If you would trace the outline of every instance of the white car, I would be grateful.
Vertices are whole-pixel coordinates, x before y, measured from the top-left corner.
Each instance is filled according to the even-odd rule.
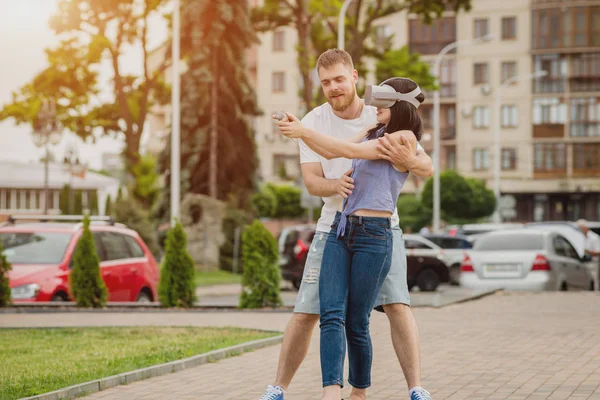
[[[407,255],[412,255],[426,257],[434,257],[440,259],[449,269],[450,279],[450,283],[455,284],[459,283],[458,279],[460,274],[460,265],[465,256],[472,246],[470,242],[465,238],[457,236],[441,235],[430,235],[424,236],[413,234],[403,234]]]
[[[593,289],[593,278],[584,261],[573,245],[561,234],[551,230],[529,228],[530,229],[502,230],[488,233],[479,237],[472,249],[461,264],[460,285],[472,289],[496,289],[534,291],[578,289]]]

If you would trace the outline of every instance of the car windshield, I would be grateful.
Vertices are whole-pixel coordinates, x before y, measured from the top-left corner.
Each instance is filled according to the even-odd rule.
[[[3,253],[11,264],[57,264],[61,262],[65,253],[67,247],[73,235],[66,233],[40,232],[2,232],[0,235],[4,251]]]
[[[473,246],[466,240],[457,238],[441,237],[427,237],[427,239],[444,249],[469,249]]]
[[[479,251],[508,251],[537,250],[543,250],[544,246],[542,234],[525,234],[515,233],[513,234],[508,234],[496,235],[494,234],[481,236],[476,241],[473,249]]]

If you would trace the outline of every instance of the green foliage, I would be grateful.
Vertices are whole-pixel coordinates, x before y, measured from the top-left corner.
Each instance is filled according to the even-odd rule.
[[[71,293],[78,307],[92,307],[96,308],[104,306],[107,300],[107,289],[100,273],[100,260],[96,250],[94,238],[89,228],[90,220],[87,215],[83,221],[83,232],[77,244],[73,257],[73,267],[69,276],[70,288]]]
[[[168,307],[181,307],[185,308],[192,307],[196,301],[195,286],[195,273],[194,262],[187,250],[187,237],[181,223],[177,222],[175,226],[170,229],[167,235],[166,244],[166,251],[162,266],[158,290],[159,294],[159,300],[162,305]]]
[[[196,0],[187,7],[182,19],[182,56],[187,59],[188,71],[182,75],[182,120],[181,133],[183,145],[181,155],[181,187],[183,192],[209,195],[210,148],[211,144],[210,126],[211,104],[216,101],[218,114],[217,163],[217,199],[227,202],[231,194],[243,200],[239,208],[250,210],[250,198],[255,189],[255,177],[258,166],[254,136],[248,117],[259,114],[253,83],[249,79],[245,56],[247,49],[256,44],[258,40],[250,22],[247,1],[225,0],[218,1]],[[162,191],[157,215],[163,220],[167,220],[170,207],[170,146],[166,146],[159,160],[159,169],[165,175],[166,190]],[[210,93],[216,78],[218,85],[218,97],[213,99]],[[212,66],[213,57],[217,58],[218,70],[214,72]]]
[[[160,253],[160,248],[158,244],[158,236],[154,225],[151,220],[149,211],[144,209],[134,198],[129,197],[126,199],[115,202],[113,211],[116,221],[125,224],[129,228],[137,232],[148,247],[152,254],[157,258]]]
[[[409,77],[417,83],[422,89],[429,90],[433,90],[437,89],[436,80],[430,71],[430,65],[420,59],[420,55],[416,53],[411,53],[408,47],[405,46],[400,49],[386,51],[377,62],[375,73],[377,82],[379,83],[391,77]]]
[[[278,263],[279,258],[276,240],[260,221],[255,220],[246,230],[243,234],[243,240],[242,251],[244,266],[244,272],[242,281],[243,289],[240,299],[240,308],[251,308],[274,307],[280,306],[282,302],[280,295],[280,282],[281,278]]]
[[[165,58],[164,62],[153,70],[145,69],[140,75],[129,75],[122,72],[119,60],[131,47],[141,50],[143,65],[148,65],[150,54],[148,44],[148,30],[149,20],[163,18],[161,7],[170,0],[146,0],[142,2],[129,0],[98,1],[94,0],[59,0],[56,14],[51,18],[50,27],[62,39],[56,48],[46,50],[48,66],[13,94],[12,102],[0,110],[0,120],[11,118],[18,124],[27,124],[33,127],[43,99],[54,100],[57,105],[57,118],[60,124],[83,139],[95,138],[96,133],[113,136],[124,135],[125,145],[124,153],[129,173],[138,162],[140,141],[148,114],[152,106],[165,101],[168,90],[160,75],[169,67],[170,58]],[[101,63],[107,61],[111,68],[113,97],[107,100],[101,93],[98,71]]]
[[[271,218],[275,216],[277,211],[277,198],[274,192],[270,190],[262,190],[262,191],[255,193],[252,197],[251,201],[254,208],[258,214],[262,218]]]
[[[67,215],[71,214],[71,212],[69,208],[70,200],[70,185],[66,184],[61,188],[61,190],[59,194],[59,207],[62,215]]]
[[[94,192],[88,192],[88,205],[87,205],[91,215],[98,215],[99,211],[98,202],[98,195],[96,191],[92,191]]]
[[[141,157],[139,162],[133,169],[133,176],[135,180],[132,190],[132,195],[144,209],[151,209],[157,198],[159,191],[158,181],[159,177],[156,160],[152,156],[146,155]]]
[[[106,198],[105,205],[105,215],[108,216],[112,216],[113,214],[113,206],[111,198],[109,194]]]
[[[235,232],[237,228],[241,229],[252,222],[252,216],[248,212],[230,206],[226,209],[226,213],[222,223],[223,233],[225,237],[225,241],[220,249],[220,269],[233,272],[234,244],[235,246]],[[240,247],[238,263],[237,273],[243,273],[243,260],[241,257],[241,247]],[[240,246],[242,241],[242,237],[240,234]]]
[[[4,307],[8,306],[11,302],[11,290],[9,284],[8,272],[12,269],[11,265],[4,254],[3,246],[3,242],[0,237],[0,307]]]
[[[397,203],[397,207],[400,225],[404,232],[417,232],[424,226],[430,223],[432,216],[432,210],[426,207],[416,196],[405,194],[400,196]]]
[[[475,220],[486,217],[492,214],[495,208],[495,199],[492,191],[486,188],[482,181],[471,179],[466,179],[453,170],[448,170],[440,173],[440,205],[442,218],[450,223],[456,220]],[[433,208],[433,180],[429,179],[425,185],[422,194],[422,199],[423,205],[429,209]]]
[[[274,218],[294,218],[302,216],[305,212],[304,208],[301,207],[301,190],[296,187],[288,185],[283,185],[277,186],[270,183],[265,186],[265,191],[271,191],[276,196],[276,207],[274,215]]]

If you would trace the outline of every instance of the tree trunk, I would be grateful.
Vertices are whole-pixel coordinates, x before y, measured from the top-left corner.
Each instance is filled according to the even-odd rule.
[[[217,48],[215,47],[212,53],[212,64],[213,84],[211,90],[211,114],[210,119],[211,123],[210,137],[209,170],[209,196],[215,199],[218,199],[217,186],[217,143],[218,121],[218,65]]]

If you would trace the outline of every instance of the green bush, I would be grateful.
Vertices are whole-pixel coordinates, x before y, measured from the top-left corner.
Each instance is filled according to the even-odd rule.
[[[279,258],[276,240],[260,221],[255,220],[245,231],[242,236],[242,251],[244,266],[244,272],[242,280],[243,290],[240,299],[240,308],[246,308],[276,307],[282,304],[280,293],[280,282],[281,278],[278,263]]]
[[[107,289],[100,273],[100,260],[97,253],[93,236],[89,228],[90,222],[89,217],[85,216],[83,223],[83,232],[77,244],[73,258],[73,267],[69,277],[71,293],[78,307],[100,307],[104,306],[107,300]]]
[[[270,190],[263,190],[258,192],[253,195],[251,200],[252,204],[256,211],[259,217],[266,218],[271,218],[275,216],[277,211],[277,199],[275,194]]]
[[[4,307],[8,306],[11,302],[11,290],[9,284],[8,271],[10,271],[12,267],[11,266],[3,252],[3,244],[0,238],[0,307]]]
[[[196,300],[195,287],[195,273],[194,262],[187,250],[187,238],[181,223],[177,222],[175,226],[170,229],[167,235],[165,250],[165,255],[161,271],[158,290],[159,294],[159,300],[162,305],[168,307],[191,307]]]
[[[400,227],[407,233],[411,231],[414,232],[418,232],[422,227],[427,225],[431,222],[432,214],[431,209],[426,208],[418,198],[412,195],[404,194],[399,197],[397,205]]]
[[[278,186],[271,184],[266,184],[265,191],[269,190],[275,194],[277,207],[273,217],[278,218],[294,218],[299,217],[305,214],[305,210],[301,205],[301,190],[295,186],[285,185]]]
[[[224,218],[222,224],[223,233],[225,237],[225,241],[220,248],[220,269],[233,272],[233,259],[234,255],[235,233],[236,228],[241,228],[253,222],[250,214],[241,210],[230,207],[228,207]],[[241,245],[240,248],[237,272],[242,274],[243,270],[243,261],[241,258]],[[240,245],[241,243],[241,236],[240,238]]]
[[[160,253],[160,248],[158,242],[158,236],[155,227],[151,221],[149,211],[144,210],[142,206],[138,203],[132,197],[128,197],[127,199],[119,201],[114,204],[114,214],[116,221],[125,224],[129,228],[136,231],[140,236],[148,247],[152,254],[156,257],[158,257]]]

